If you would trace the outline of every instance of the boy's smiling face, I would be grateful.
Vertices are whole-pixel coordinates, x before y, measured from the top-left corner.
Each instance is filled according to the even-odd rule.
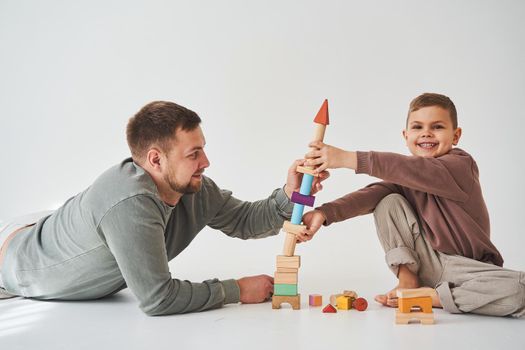
[[[457,145],[461,136],[461,128],[454,129],[450,115],[447,110],[437,106],[429,106],[410,113],[408,119],[407,128],[402,132],[410,151],[414,156],[429,157],[438,157],[443,155],[450,151],[453,146]]]

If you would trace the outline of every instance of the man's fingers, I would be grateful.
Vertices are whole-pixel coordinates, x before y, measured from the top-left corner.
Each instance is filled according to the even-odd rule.
[[[296,160],[295,160],[290,168],[289,167],[290,172],[291,172],[295,173],[296,171],[297,166],[301,166],[304,165],[305,161],[305,159],[298,159]]]
[[[263,275],[265,279],[271,283],[272,286],[274,282],[274,278],[271,276],[267,275]]]
[[[301,242],[303,242],[307,241],[307,239],[305,235],[303,234],[296,234],[296,238]]]
[[[326,170],[319,172],[319,174],[317,178],[320,180],[318,181],[323,181],[330,177],[330,172]]]

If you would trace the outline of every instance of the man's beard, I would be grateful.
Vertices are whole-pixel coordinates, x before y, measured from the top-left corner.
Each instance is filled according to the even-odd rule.
[[[170,176],[171,172],[165,176],[165,180],[169,185],[172,190],[183,194],[189,194],[198,192],[201,189],[202,181],[199,181],[198,184],[192,184],[191,180],[186,184],[181,184],[174,179],[174,178]]]

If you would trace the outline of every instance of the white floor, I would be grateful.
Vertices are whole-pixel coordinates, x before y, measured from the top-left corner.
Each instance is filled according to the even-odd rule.
[[[435,310],[436,325],[394,325],[394,309],[380,307],[372,302],[367,311],[340,311],[336,314],[323,314],[320,308],[308,307],[307,298],[303,297],[301,311],[292,311],[287,304],[280,310],[272,310],[270,303],[254,305],[229,305],[221,309],[202,313],[159,317],[147,317],[138,309],[136,300],[129,291],[125,290],[110,298],[87,302],[46,302],[27,300],[20,298],[0,301],[0,349],[97,349],[201,349],[211,345],[215,348],[284,349],[336,349],[343,348],[366,349],[465,349],[525,349],[525,318],[519,319],[487,317],[472,315],[453,315],[440,310]]]

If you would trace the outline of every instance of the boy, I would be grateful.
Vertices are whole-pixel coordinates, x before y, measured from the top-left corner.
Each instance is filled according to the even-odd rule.
[[[386,254],[386,262],[399,280],[398,285],[388,293],[376,296],[376,301],[386,306],[397,307],[396,290],[402,288],[415,288],[425,286],[434,287],[433,305],[454,313],[468,312],[487,315],[522,317],[525,313],[525,273],[503,268],[503,258],[490,240],[490,224],[478,177],[478,168],[471,155],[456,147],[461,136],[461,129],[457,125],[457,114],[453,102],[447,97],[439,94],[425,93],[411,102],[403,135],[412,156],[380,152],[358,152],[346,151],[318,142],[310,144],[316,149],[306,154],[306,165],[316,166],[319,172],[329,168],[349,168],[384,180],[327,203],[304,215],[303,220],[307,228],[298,239],[307,241],[324,225],[373,212],[378,235]]]

